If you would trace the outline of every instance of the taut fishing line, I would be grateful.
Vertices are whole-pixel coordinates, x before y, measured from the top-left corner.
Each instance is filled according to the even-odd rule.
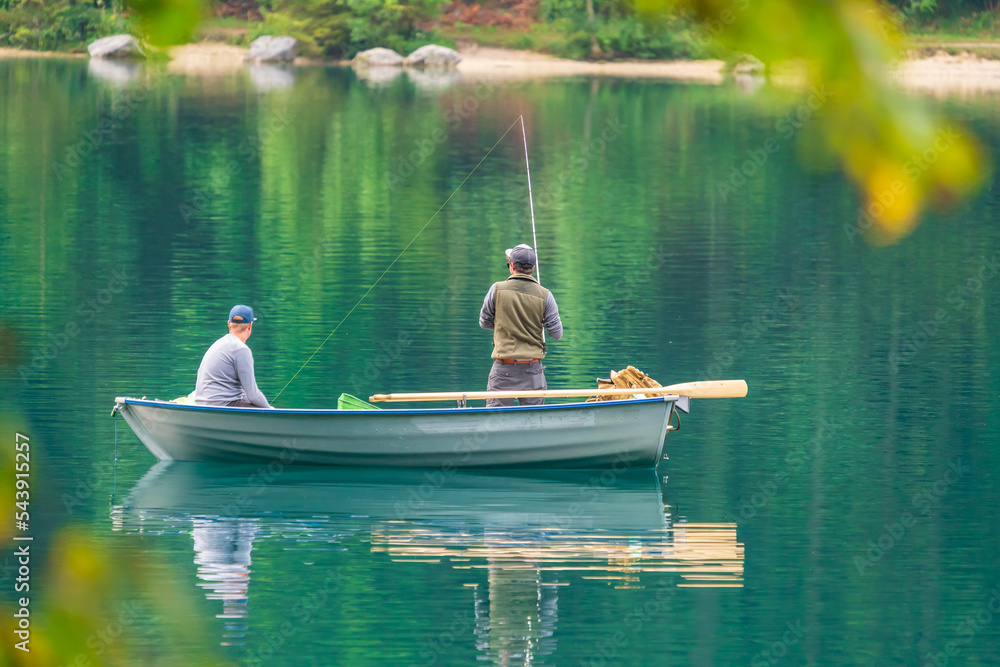
[[[536,276],[539,285],[541,285],[540,272],[540,263],[538,259],[538,248],[533,203],[530,175],[530,168],[528,158],[528,153],[525,128],[524,124],[523,115],[519,117],[522,128],[522,135],[524,146],[527,177],[532,228],[533,244],[536,256],[535,268]],[[542,331],[543,343],[546,337],[544,325]]]
[[[533,207],[533,201],[530,176],[530,168],[528,160],[528,153],[523,115],[519,117],[522,127],[522,134],[524,146],[527,177],[532,228],[533,241],[533,245],[536,255],[536,260],[535,269],[536,275],[539,285],[541,285],[540,272],[540,268],[538,258],[538,249],[537,238],[535,228],[535,219]]]
[[[519,116],[503,134],[428,220],[373,283],[316,349],[306,360],[295,373],[275,396],[272,403],[277,399],[320,350],[339,329],[342,325],[388,273],[424,230],[429,226],[465,183],[482,164],[516,124],[521,121],[523,133],[523,116]],[[532,225],[534,233],[534,225],[533,202],[532,205]],[[527,147],[525,138],[525,155],[527,161]],[[530,173],[529,175],[529,201],[530,199]]]

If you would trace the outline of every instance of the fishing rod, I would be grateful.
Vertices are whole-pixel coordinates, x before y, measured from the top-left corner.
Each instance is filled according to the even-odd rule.
[[[468,174],[420,229],[358,300],[347,313],[293,375],[272,400],[272,405],[284,391],[336,332],[388,273],[420,235],[437,217],[444,208],[473,174],[483,163],[519,121],[522,123],[522,132],[524,136],[523,114],[512,123],[477,164]],[[531,202],[533,234],[534,232],[534,224],[533,203]],[[530,184],[530,173],[529,176],[529,200],[531,199]],[[525,139],[525,154],[527,163],[527,148]]]
[[[532,228],[533,244],[536,257],[535,265],[536,279],[541,286],[540,271],[540,264],[538,258],[538,249],[532,193],[526,136],[523,115],[519,116],[522,128],[522,134],[524,146],[527,177]],[[543,325],[542,332],[543,343],[545,341],[546,335],[545,329]]]
[[[519,116],[522,128],[522,134],[524,146],[528,187],[531,218],[533,239],[533,244],[536,256],[536,260],[535,267],[536,275],[539,285],[541,285],[540,272],[540,268],[538,258],[538,249],[533,202],[530,174],[530,167],[528,159],[528,153],[525,128],[523,115]]]

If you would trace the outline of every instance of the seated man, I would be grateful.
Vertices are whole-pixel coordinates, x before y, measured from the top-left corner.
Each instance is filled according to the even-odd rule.
[[[252,323],[256,320],[250,307],[242,305],[232,307],[228,323],[229,333],[215,342],[205,354],[198,370],[195,399],[196,404],[222,406],[271,408],[266,399],[257,386],[254,374],[254,363],[252,353],[246,343],[252,332]]]

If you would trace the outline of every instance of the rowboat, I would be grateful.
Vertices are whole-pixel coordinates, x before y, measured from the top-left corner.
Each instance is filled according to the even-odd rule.
[[[117,410],[149,451],[160,460],[243,462],[276,461],[318,465],[456,468],[466,467],[629,468],[654,468],[662,456],[666,432],[675,428],[670,422],[675,410],[688,412],[688,397],[667,395],[643,399],[498,408],[360,409],[271,409],[202,406],[124,397],[116,398]]]
[[[472,467],[595,468],[654,468],[662,458],[666,433],[677,428],[673,416],[690,410],[690,399],[745,396],[748,388],[743,380],[686,383],[656,388],[498,392],[375,394],[372,401],[459,401],[458,408],[392,409],[268,409],[206,406],[124,397],[117,398],[113,414],[119,412],[145,446],[160,460],[243,462],[283,461],[317,465],[458,468]],[[467,400],[516,397],[584,397],[590,394],[609,400],[542,405],[480,408],[467,406]]]

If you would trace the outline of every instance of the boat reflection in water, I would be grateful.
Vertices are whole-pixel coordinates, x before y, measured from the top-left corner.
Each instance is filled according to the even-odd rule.
[[[282,540],[288,551],[319,542],[323,550],[364,547],[393,561],[435,563],[485,574],[470,577],[471,601],[476,645],[486,661],[528,664],[554,651],[558,613],[558,589],[576,578],[605,580],[617,588],[644,587],[643,573],[678,573],[677,586],[742,587],[744,555],[733,524],[673,521],[655,471],[600,472],[590,471],[473,471],[379,470],[301,467],[232,465],[161,462],[155,465],[112,511],[114,529],[132,533],[180,532],[193,534],[199,584],[209,599],[221,600],[226,629],[223,644],[238,644],[249,631],[247,612],[253,543],[263,539]]]

